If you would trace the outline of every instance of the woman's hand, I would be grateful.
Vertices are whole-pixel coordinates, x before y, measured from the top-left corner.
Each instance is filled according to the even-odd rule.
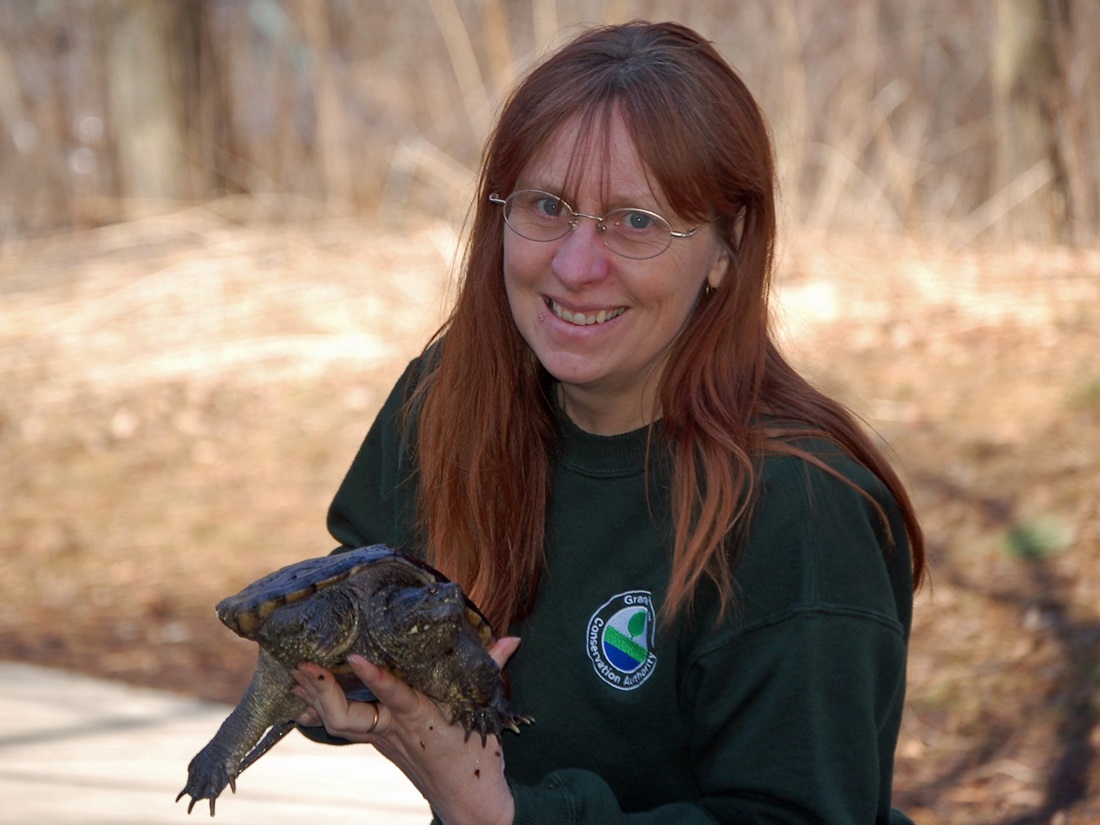
[[[467,736],[461,726],[451,723],[431,699],[358,655],[351,655],[347,661],[356,675],[379,698],[377,703],[349,702],[331,673],[316,665],[304,663],[292,673],[298,685],[293,692],[312,707],[296,721],[305,725],[323,724],[330,734],[355,742],[368,742],[399,767],[425,797],[440,820],[448,825],[512,825],[515,805],[504,777],[502,748],[498,737],[490,736],[483,747],[480,735]],[[497,641],[489,652],[501,668],[518,647],[519,639],[507,636]]]

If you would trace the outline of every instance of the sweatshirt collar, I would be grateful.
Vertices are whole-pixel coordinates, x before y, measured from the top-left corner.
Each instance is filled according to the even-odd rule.
[[[649,425],[621,434],[608,436],[589,433],[577,426],[558,405],[555,411],[561,434],[559,458],[564,466],[585,475],[607,477],[632,475],[645,472],[647,449],[651,454],[660,449],[660,427],[652,434],[652,444]]]

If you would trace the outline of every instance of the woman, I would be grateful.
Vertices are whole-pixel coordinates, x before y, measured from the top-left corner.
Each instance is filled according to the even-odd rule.
[[[636,23],[586,32],[534,70],[509,99],[487,147],[458,301],[441,334],[408,369],[372,427],[330,509],[329,528],[345,549],[381,541],[418,552],[462,585],[505,636],[491,651],[510,679],[512,705],[537,723],[501,741],[468,740],[423,696],[359,658],[353,666],[380,702],[352,704],[317,667],[301,666],[298,693],[314,707],[302,720],[346,739],[372,743],[405,771],[444,823],[563,823],[906,822],[890,805],[893,753],[901,717],[913,588],[924,568],[921,534],[911,503],[895,474],[846,410],[808,385],[779,354],[770,335],[767,303],[776,227],[774,161],[766,124],[749,91],[712,46],[684,26]]]

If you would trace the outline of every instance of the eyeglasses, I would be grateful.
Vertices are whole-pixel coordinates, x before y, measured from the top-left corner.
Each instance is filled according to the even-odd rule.
[[[657,213],[639,208],[619,208],[600,216],[579,213],[557,195],[545,191],[528,189],[517,191],[503,199],[494,193],[489,196],[490,202],[504,206],[504,219],[511,230],[526,239],[539,242],[548,242],[560,239],[576,228],[581,217],[595,220],[604,245],[614,253],[633,259],[646,259],[656,257],[668,249],[674,238],[688,238],[696,233],[701,226],[682,232],[673,230],[668,221]]]

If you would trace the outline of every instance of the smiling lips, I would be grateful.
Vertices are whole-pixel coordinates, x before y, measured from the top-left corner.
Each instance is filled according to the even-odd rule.
[[[610,310],[600,310],[592,315],[579,312],[574,313],[566,309],[551,299],[547,299],[547,304],[555,316],[569,323],[580,326],[601,324],[618,317],[626,311],[626,307],[620,307]]]

